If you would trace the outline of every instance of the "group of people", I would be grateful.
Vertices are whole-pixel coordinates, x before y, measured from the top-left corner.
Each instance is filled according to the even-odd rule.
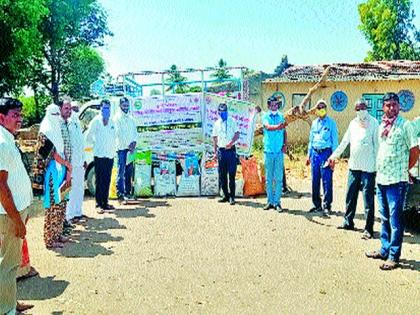
[[[350,149],[348,181],[345,203],[345,212],[343,225],[337,228],[348,230],[355,230],[354,219],[357,205],[358,193],[362,191],[364,203],[366,222],[362,238],[371,239],[374,235],[375,189],[378,202],[381,220],[381,230],[380,234],[381,246],[380,250],[365,253],[368,258],[385,260],[379,267],[383,270],[391,270],[397,267],[400,259],[404,229],[402,216],[410,178],[409,170],[415,165],[419,158],[419,153],[418,126],[399,115],[400,111],[399,96],[394,93],[386,93],[383,98],[383,117],[380,123],[367,112],[367,104],[364,100],[356,102],[355,107],[356,116],[350,123],[339,145],[337,128],[334,120],[327,115],[326,102],[321,100],[317,104],[317,119],[313,121],[310,132],[307,163],[311,165],[312,183],[312,201],[314,206],[310,212],[322,211],[326,215],[330,214],[333,197],[333,188],[332,179],[335,162],[350,144]],[[320,187],[320,180],[323,185],[323,199],[321,208]]]
[[[333,199],[333,173],[336,161],[350,144],[348,181],[345,202],[344,222],[338,229],[355,230],[354,220],[359,192],[361,189],[363,196],[366,222],[362,236],[365,240],[374,238],[375,201],[373,196],[377,195],[381,220],[381,250],[366,253],[366,257],[385,260],[379,267],[383,270],[391,270],[397,267],[400,259],[404,229],[402,216],[410,180],[409,170],[415,165],[419,158],[419,148],[420,118],[413,123],[399,115],[400,109],[399,96],[394,93],[386,93],[383,98],[383,117],[380,123],[368,113],[368,104],[363,100],[357,101],[354,108],[356,117],[351,121],[340,143],[336,122],[328,114],[326,101],[320,99],[316,105],[316,118],[311,124],[306,165],[311,166],[312,196],[313,207],[308,211],[312,213],[321,213],[325,216],[330,216]],[[279,112],[280,103],[276,98],[270,97],[267,102],[268,111],[262,116],[267,202],[263,210],[274,209],[282,213],[281,201],[284,164],[284,156],[287,146],[287,124],[283,114]],[[240,131],[234,121],[230,118],[225,104],[219,104],[219,119],[215,124],[213,132],[214,154],[218,158],[220,185],[224,195],[219,201],[235,204],[235,179],[237,160],[235,147]],[[321,198],[321,182],[323,191],[323,198]]]
[[[131,180],[133,167],[128,158],[128,154],[134,151],[136,144],[136,129],[134,119],[128,114],[129,102],[128,98],[120,98],[120,110],[111,121],[110,101],[105,100],[101,102],[101,113],[91,121],[85,138],[78,117],[79,105],[69,99],[64,99],[55,104],[48,105],[40,127],[33,165],[24,164],[25,158],[17,144],[15,137],[22,124],[22,104],[19,100],[11,98],[1,98],[0,103],[0,283],[0,314],[18,314],[34,306],[16,302],[16,280],[39,274],[30,264],[28,246],[26,238],[26,223],[33,214],[28,211],[35,195],[41,195],[45,211],[44,232],[44,241],[47,249],[63,248],[64,244],[71,241],[70,235],[75,223],[85,223],[88,217],[83,214],[84,182],[86,167],[85,141],[93,143],[95,173],[96,177],[96,204],[99,213],[112,212],[114,208],[108,202],[109,188],[114,155],[118,155],[118,173],[117,188],[119,201],[125,204],[131,193]]]
[[[35,194],[42,194],[45,211],[44,236],[45,246],[49,249],[62,248],[66,242],[72,241],[68,236],[74,223],[83,223],[88,219],[82,211],[86,165],[85,142],[93,144],[94,163],[96,179],[95,194],[97,211],[101,214],[114,211],[108,200],[114,156],[118,157],[117,194],[119,202],[125,204],[131,196],[133,169],[130,157],[136,147],[136,127],[134,119],[129,113],[129,100],[124,97],[120,99],[120,110],[111,120],[111,104],[107,99],[100,103],[101,112],[90,123],[84,137],[78,117],[79,105],[66,99],[47,106],[45,116],[40,125],[38,144],[32,169],[33,177],[31,182],[30,171],[23,161],[22,153],[16,144],[15,137],[22,124],[22,102],[12,98],[0,98],[0,314],[14,314],[33,306],[16,303],[16,278],[23,275],[17,269],[25,265],[25,272],[36,275],[37,271],[29,266],[29,255],[26,239],[26,223],[31,214],[27,212]],[[383,117],[380,123],[368,113],[366,101],[358,101],[355,105],[356,116],[351,122],[340,143],[336,123],[328,114],[326,101],[321,100],[316,103],[317,117],[313,122],[310,131],[307,160],[306,164],[311,166],[313,208],[308,212],[320,212],[324,215],[330,215],[333,198],[333,172],[336,161],[350,144],[349,172],[343,225],[338,228],[349,230],[355,229],[354,221],[359,189],[363,193],[366,221],[363,236],[365,240],[374,236],[374,196],[376,192],[381,218],[381,250],[366,253],[367,257],[386,261],[379,267],[384,270],[396,269],[400,258],[404,228],[402,220],[402,214],[408,185],[410,181],[409,169],[413,167],[419,158],[418,128],[398,114],[400,109],[398,94],[388,92],[383,98]],[[287,148],[287,123],[284,116],[279,110],[280,104],[276,98],[270,97],[267,102],[269,111],[262,116],[267,200],[264,210],[274,209],[282,213],[281,199],[284,186],[284,154]],[[238,161],[235,147],[240,135],[239,127],[230,116],[226,103],[218,106],[219,117],[213,129],[214,154],[218,161],[219,180],[223,195],[219,202],[235,204],[235,178]],[[323,198],[321,198],[321,181],[323,190]]]

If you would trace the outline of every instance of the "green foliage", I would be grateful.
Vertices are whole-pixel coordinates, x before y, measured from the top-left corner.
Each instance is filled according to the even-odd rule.
[[[60,88],[63,83],[67,84],[66,89],[76,91],[68,86],[74,75],[72,68],[72,63],[76,62],[75,67],[80,68],[81,64],[85,63],[89,60],[95,60],[95,65],[91,69],[93,72],[89,74],[83,73],[90,78],[95,76],[94,74],[103,72],[97,71],[100,63],[99,58],[92,53],[87,51],[85,47],[95,47],[102,46],[106,36],[112,36],[107,25],[107,15],[100,5],[98,0],[45,0],[50,14],[43,18],[41,29],[42,34],[43,50],[42,52],[43,58],[34,63],[32,69],[32,86],[35,88],[46,88],[53,97],[54,101],[57,101],[60,94]],[[76,60],[75,56],[81,55],[86,59],[80,62]],[[69,75],[70,79],[65,78]]]
[[[210,75],[212,77],[217,79],[218,80],[222,80],[231,78],[232,76],[226,68],[227,64],[223,59],[220,59],[217,66],[216,67],[216,72]]]
[[[84,44],[72,49],[68,57],[67,63],[64,70],[66,75],[63,79],[63,87],[62,89],[65,94],[76,100],[82,100],[90,96],[90,85],[99,78],[104,71],[105,65],[103,59],[96,50]]]
[[[292,66],[288,61],[288,57],[287,55],[283,55],[281,61],[281,63],[275,68],[274,73],[276,76],[280,76],[286,69]]]
[[[0,32],[1,36],[0,43],[0,95],[14,93],[18,93],[26,83],[26,80],[29,73],[28,63],[35,55],[39,55],[42,46],[39,28],[42,19],[48,12],[44,0],[33,0],[29,1],[25,0],[0,0]]]
[[[371,46],[371,50],[366,58],[366,61],[383,60],[396,60],[401,59],[416,60],[420,60],[420,34],[416,29],[412,22],[414,17],[414,12],[411,8],[412,4],[411,0],[368,0],[364,3],[360,4],[358,8],[361,21],[359,28]]]
[[[169,78],[166,79],[166,83],[170,84],[166,91],[170,91],[175,88],[175,93],[178,94],[187,93],[189,89],[188,85],[184,83],[187,79],[187,78],[181,75],[176,65],[172,65],[170,68],[169,73]]]
[[[20,97],[19,99],[23,104],[23,127],[30,126],[36,123],[40,123],[45,112],[45,107],[52,102],[52,98],[48,96],[44,95],[35,97],[34,96],[26,97]]]
[[[202,92],[202,90],[201,86],[194,86],[190,88],[189,91],[191,93],[195,93]]]

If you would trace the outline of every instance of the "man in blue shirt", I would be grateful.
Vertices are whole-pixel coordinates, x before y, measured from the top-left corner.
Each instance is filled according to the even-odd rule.
[[[267,102],[269,111],[263,117],[262,121],[264,129],[264,145],[265,165],[266,187],[268,203],[264,208],[264,210],[274,209],[279,212],[283,212],[280,201],[282,189],[284,160],[283,155],[286,149],[286,125],[283,114],[279,113],[279,104],[275,97],[270,97]]]
[[[308,155],[306,163],[307,166],[312,165],[311,169],[312,183],[312,201],[314,206],[309,212],[323,211],[324,215],[328,216],[331,210],[331,205],[333,198],[333,185],[332,181],[333,171],[328,165],[327,160],[338,145],[338,132],[336,122],[327,115],[327,105],[325,100],[319,100],[316,105],[318,118],[313,121],[310,132],[308,148]],[[321,179],[322,181],[324,195],[323,208],[321,208],[320,185]]]

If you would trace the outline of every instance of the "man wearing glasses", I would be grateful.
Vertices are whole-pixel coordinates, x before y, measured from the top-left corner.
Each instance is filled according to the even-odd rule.
[[[25,223],[27,216],[27,209],[30,205],[33,199],[31,182],[28,174],[25,168],[20,152],[15,143],[15,135],[20,128],[22,123],[22,103],[16,99],[8,98],[0,98],[0,105],[0,213],[0,314],[15,314],[17,309],[22,310],[29,309],[33,305],[27,306],[17,305],[16,296],[16,277],[18,268],[21,261],[22,253],[22,243],[26,233]]]
[[[378,130],[379,124],[375,118],[368,114],[366,101],[357,101],[355,105],[356,117],[351,121],[347,130],[344,135],[340,144],[328,160],[330,167],[334,169],[335,160],[340,157],[350,143],[350,157],[348,163],[349,170],[346,199],[346,210],[343,225],[338,228],[342,229],[349,230],[354,230],[354,220],[359,192],[359,190],[362,190],[365,209],[366,224],[362,238],[366,240],[373,238],[374,216],[374,194],[376,167],[376,157],[378,149]]]
[[[235,144],[240,135],[238,127],[234,120],[228,115],[227,104],[221,103],[218,108],[219,118],[214,125],[212,134],[214,147],[214,154],[218,159],[219,179],[219,183],[222,189],[224,197],[218,201],[222,203],[229,202],[231,206],[235,204],[235,179],[237,167],[237,158]],[[228,187],[228,177],[229,179],[229,190]]]
[[[338,146],[338,132],[336,122],[327,115],[327,105],[325,100],[319,100],[316,105],[318,118],[313,121],[310,132],[308,148],[308,155],[306,163],[307,166],[311,165],[312,187],[312,200],[314,207],[308,212],[323,212],[326,217],[330,214],[333,197],[333,184],[332,182],[333,172],[332,168],[328,165],[328,159],[332,153]],[[324,195],[323,202],[323,207],[321,207],[320,185],[321,180],[322,182]]]

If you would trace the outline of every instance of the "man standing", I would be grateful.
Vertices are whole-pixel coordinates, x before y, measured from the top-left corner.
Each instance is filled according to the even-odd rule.
[[[111,104],[109,100],[101,100],[101,114],[92,119],[89,125],[86,136],[86,143],[93,143],[94,162],[96,181],[95,194],[97,207],[101,208],[97,213],[102,214],[105,212],[112,212],[115,208],[108,203],[109,191],[113,164],[113,160],[115,153],[116,142],[115,144],[116,135],[114,123],[110,118],[111,114]]]
[[[71,161],[72,169],[72,186],[69,197],[69,201],[67,205],[66,220],[72,223],[76,223],[83,219],[82,209],[84,194],[84,177],[86,168],[85,155],[85,141],[82,132],[78,115],[79,111],[79,106],[77,102],[72,102],[71,104],[72,114],[69,123],[70,142],[72,149],[72,157]]]
[[[405,202],[407,186],[409,179],[409,169],[413,167],[417,161],[419,156],[419,152],[418,141],[412,124],[408,121],[399,115],[400,106],[398,94],[393,93],[386,93],[383,98],[383,109],[384,115],[378,131],[379,142],[379,146],[377,158],[377,183],[378,189],[377,193],[381,218],[381,250],[365,253],[368,258],[387,260],[379,268],[383,270],[390,270],[394,269],[398,266],[402,245],[404,228],[402,222],[403,207]]]
[[[263,117],[262,122],[264,129],[264,149],[265,165],[266,187],[268,203],[264,208],[264,210],[274,209],[279,212],[283,211],[280,203],[283,184],[284,159],[283,155],[286,150],[286,125],[283,115],[278,111],[279,105],[275,97],[270,97],[267,102],[269,111]]]
[[[323,211],[324,215],[328,216],[331,210],[331,204],[333,200],[333,185],[332,181],[333,171],[326,163],[331,154],[338,147],[338,133],[336,123],[333,119],[327,116],[327,105],[325,100],[319,100],[316,105],[318,118],[313,121],[310,131],[308,150],[308,155],[306,163],[307,166],[311,165],[312,187],[312,201],[314,206],[309,212]],[[320,185],[321,179],[322,181],[324,195],[323,208],[321,208]]]
[[[25,222],[27,217],[27,209],[31,203],[33,198],[30,178],[22,161],[21,155],[15,144],[15,136],[22,123],[22,103],[16,99],[8,98],[1,98],[0,103],[0,213],[0,314],[15,314],[17,305],[16,296],[16,275],[22,256],[22,242],[26,234]]]
[[[376,168],[376,158],[378,147],[378,121],[367,112],[367,104],[363,101],[358,101],[355,105],[356,117],[351,121],[347,130],[339,146],[333,153],[328,160],[331,168],[334,168],[335,160],[340,157],[350,143],[350,156],[348,164],[349,169],[346,200],[346,211],[343,225],[338,228],[349,230],[354,230],[354,218],[356,210],[358,197],[360,188],[362,190],[365,209],[366,223],[362,239],[370,239],[373,237],[374,217],[374,195]]]
[[[117,195],[120,202],[126,204],[131,194],[132,186],[133,163],[127,163],[127,156],[135,150],[137,137],[136,125],[134,119],[129,112],[129,101],[126,97],[120,98],[120,107],[121,111],[115,116],[114,121],[116,132],[116,139],[118,159]]]
[[[221,103],[218,108],[220,118],[215,122],[212,135],[214,147],[214,155],[218,158],[219,178],[219,183],[225,196],[218,201],[222,203],[229,202],[231,206],[235,204],[235,179],[237,167],[237,158],[235,144],[238,139],[240,134],[236,123],[228,114],[227,104]],[[229,191],[228,188],[228,176],[229,178]]]

